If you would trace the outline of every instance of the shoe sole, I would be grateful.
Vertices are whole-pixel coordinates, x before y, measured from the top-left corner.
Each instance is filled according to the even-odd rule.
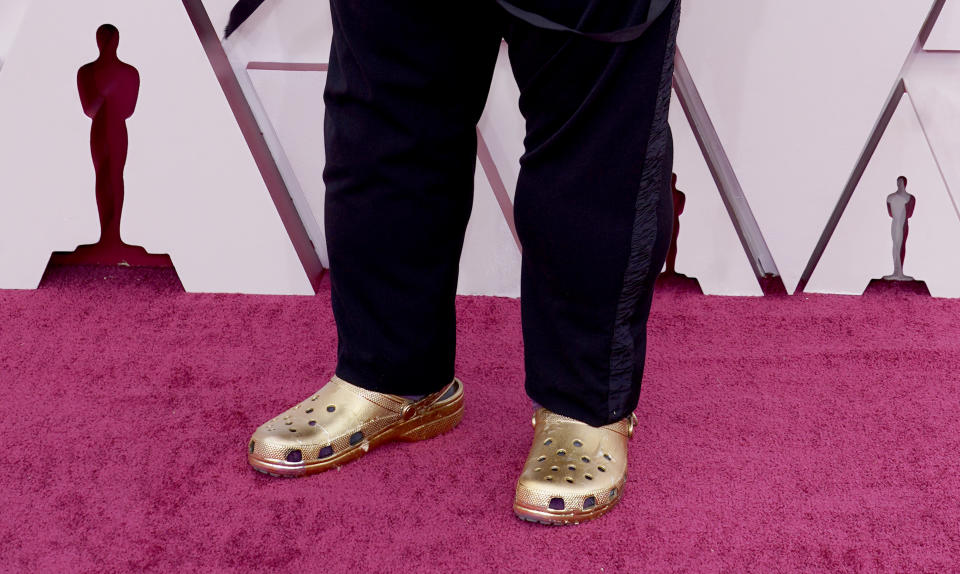
[[[622,496],[622,486],[621,494],[607,504],[593,508],[588,511],[572,511],[568,512],[547,510],[546,509],[529,507],[515,502],[513,506],[515,515],[521,520],[550,526],[559,526],[576,525],[599,518],[615,507],[619,502]]]
[[[458,394],[448,401],[409,420],[396,424],[329,458],[308,463],[289,463],[284,461],[268,460],[257,457],[252,453],[248,453],[248,462],[256,471],[273,476],[293,478],[312,475],[342,466],[363,456],[368,452],[384,444],[395,441],[408,442],[416,442],[429,439],[446,433],[455,428],[462,420],[464,407],[462,385]]]

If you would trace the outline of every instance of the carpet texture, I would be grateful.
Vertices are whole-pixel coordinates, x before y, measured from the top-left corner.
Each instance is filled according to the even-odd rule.
[[[316,298],[184,294],[172,271],[101,268],[53,268],[38,291],[0,291],[0,458],[0,570],[7,572],[871,572],[944,572],[960,570],[960,302],[886,291],[859,297],[807,296],[749,299],[707,297],[680,288],[663,289],[656,297],[651,320],[648,367],[623,503],[603,519],[576,527],[546,527],[517,521],[511,511],[513,488],[532,436],[530,405],[522,391],[519,303],[510,299],[460,298],[458,374],[465,382],[468,409],[459,429],[429,442],[389,445],[344,468],[306,479],[274,479],[252,471],[245,462],[246,440],[257,425],[314,391],[331,375],[336,341],[326,282]]]

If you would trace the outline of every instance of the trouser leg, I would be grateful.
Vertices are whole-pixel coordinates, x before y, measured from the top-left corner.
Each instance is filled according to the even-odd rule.
[[[672,144],[667,122],[679,5],[639,39],[625,44],[608,44],[539,29],[515,20],[506,26],[511,61],[521,92],[521,110],[527,121],[526,147],[515,202],[516,225],[523,249],[522,308],[527,393],[537,402],[555,412],[598,426],[625,418],[637,405],[645,355],[646,327],[655,279],[663,264],[670,239],[672,220],[671,174]],[[529,0],[523,6],[561,23],[593,31],[611,30],[644,20],[649,0],[621,3],[604,0]]]
[[[325,96],[326,182],[325,221],[329,254],[333,307],[339,338],[336,374],[353,384],[380,392],[408,395],[433,393],[452,379],[455,353],[455,294],[464,233],[471,209],[476,158],[476,126],[484,107],[501,39],[500,12],[491,0],[468,0],[450,3],[403,3],[368,0],[332,0],[334,34]]]

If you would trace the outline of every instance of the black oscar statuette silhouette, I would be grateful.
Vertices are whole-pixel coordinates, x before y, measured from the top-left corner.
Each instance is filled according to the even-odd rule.
[[[134,114],[139,93],[140,79],[138,70],[118,59],[119,31],[111,25],[104,25],[97,32],[97,41],[101,56],[95,61],[85,65],[78,71],[78,87],[84,113],[92,119],[91,140],[91,150],[96,173],[96,194],[101,226],[101,242],[120,242],[120,224],[124,195],[123,171],[126,163],[128,148],[128,136],[126,120]]]
[[[677,188],[678,175],[672,174],[671,185],[673,200],[673,209],[674,215],[672,236],[667,255],[666,266],[664,273],[671,275],[677,275],[675,267],[678,250],[677,244],[680,231],[680,217],[684,211],[686,199],[686,195]]]
[[[170,266],[169,256],[148,254],[142,247],[125,244],[121,237],[120,228],[125,192],[123,175],[127,159],[129,140],[126,122],[135,112],[140,90],[140,75],[136,68],[120,60],[118,54],[120,38],[118,29],[110,24],[103,24],[96,32],[96,40],[100,54],[96,60],[81,67],[77,74],[77,83],[82,110],[92,121],[90,140],[90,149],[96,176],[95,194],[101,228],[100,239],[96,244],[80,246],[72,253],[55,253],[52,262],[61,264],[78,263]]]
[[[686,203],[686,194],[677,188],[678,175],[674,173],[671,179],[671,188],[673,208],[673,223],[671,239],[667,253],[665,269],[658,278],[658,284],[663,287],[667,285],[701,292],[700,286],[697,280],[676,271],[676,260],[678,252],[678,242],[680,231],[680,217],[684,211]]]

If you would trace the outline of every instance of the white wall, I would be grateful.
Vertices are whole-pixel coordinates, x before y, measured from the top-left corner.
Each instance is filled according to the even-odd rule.
[[[69,251],[98,240],[99,226],[94,191],[95,176],[89,146],[91,120],[84,115],[77,92],[77,69],[98,57],[95,34],[99,26],[109,21],[120,29],[119,57],[139,68],[141,84],[137,110],[127,122],[130,144],[125,173],[126,188],[121,233],[126,243],[142,246],[150,252],[169,254],[187,291],[299,294],[312,294],[311,284],[196,32],[182,4],[167,2],[136,4],[123,0],[85,0],[81,3],[64,3],[59,0],[32,0],[0,76],[0,190],[0,288],[36,288],[52,251]]]
[[[842,269],[863,261],[864,254],[832,244],[857,217],[842,215],[829,243],[821,239],[845,193],[861,199],[878,162],[869,152],[878,141],[887,155],[926,143],[935,172],[926,165],[911,178],[918,182],[934,176],[953,205],[960,189],[960,52],[960,9],[956,0],[948,0],[926,43],[917,41],[934,0],[811,0],[802,3],[761,0],[685,0],[679,44],[684,56],[685,115],[676,108],[670,118],[677,136],[677,171],[688,198],[677,268],[699,279],[707,292],[719,294],[758,294],[750,261],[767,261],[779,271],[789,291],[794,291],[820,245],[825,253],[810,278],[809,288],[844,293],[849,287],[830,287],[829,268]],[[325,259],[322,223],[322,65],[327,62],[331,33],[329,4],[312,0],[270,0],[225,45],[319,255]],[[487,110],[479,127],[488,155],[481,155],[477,181],[478,196],[461,272],[463,292],[511,295],[518,293],[519,257],[509,215],[522,149],[523,123],[516,106],[518,91],[504,56],[498,64]],[[887,134],[883,114],[901,81],[905,82],[920,133],[899,128]],[[9,41],[14,15],[26,0],[6,0],[0,7],[0,60]],[[224,27],[233,0],[203,0],[216,27]],[[950,278],[929,279],[945,286],[936,293],[954,293]],[[864,221],[863,230],[888,224],[882,212],[878,221]],[[735,226],[746,231],[747,253],[736,237]],[[289,70],[289,64],[313,64],[308,71]],[[250,62],[276,70],[246,71]],[[945,230],[938,240],[949,245],[953,237]],[[493,234],[495,240],[481,241],[484,234]]]
[[[326,64],[330,41],[330,19],[328,3],[302,0],[269,0],[225,45],[239,74],[251,77],[251,99],[259,100],[264,109],[262,124],[269,137],[277,136],[274,151],[281,166],[290,165],[287,177],[296,193],[302,194],[301,210],[316,245],[322,244],[322,133],[319,129],[322,115],[322,72],[285,69],[285,64]],[[519,260],[516,245],[507,240],[513,233],[510,211],[519,172],[518,161],[523,152],[524,123],[518,108],[519,89],[513,79],[504,45],[496,69],[487,107],[479,126],[492,166],[478,166],[477,200],[468,233],[461,269],[460,292],[515,296],[519,293]],[[679,259],[690,275],[698,277],[708,294],[760,294],[758,283],[711,179],[695,139],[687,136],[678,150],[678,170],[689,169],[687,184],[691,196]],[[224,23],[232,1],[205,0],[213,19]],[[250,62],[274,64],[274,70],[245,69]],[[721,245],[729,245],[734,250],[716,258]],[[489,240],[474,231],[486,229],[495,236]],[[485,196],[492,193],[497,201]]]
[[[3,0],[0,4],[0,68],[2,68],[15,36],[22,22],[23,17],[30,0]]]
[[[886,197],[897,190],[897,180],[902,174],[908,178],[907,191],[916,198],[916,206],[910,223],[903,273],[925,281],[933,296],[960,298],[960,221],[925,137],[910,95],[904,95],[841,219],[837,229],[807,287],[807,292],[862,294],[871,280],[893,273],[891,219],[888,215]]]

